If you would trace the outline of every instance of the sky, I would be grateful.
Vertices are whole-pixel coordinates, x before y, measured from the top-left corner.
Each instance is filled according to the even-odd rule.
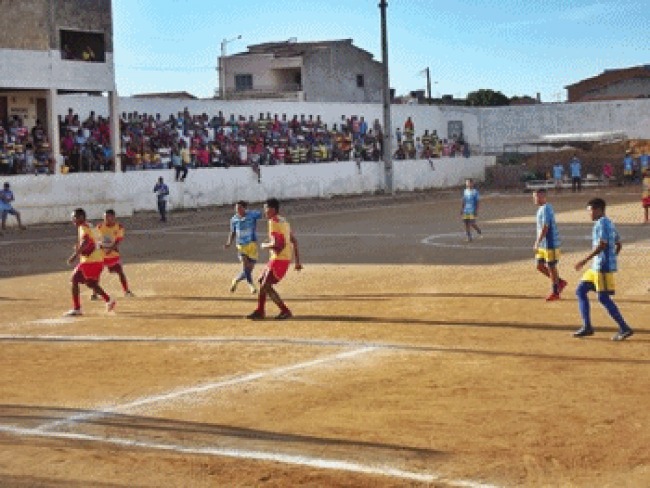
[[[459,99],[478,89],[490,89],[503,92],[507,97],[540,94],[543,102],[566,101],[565,86],[599,74],[605,70],[650,64],[650,10],[644,2],[637,0],[461,0],[445,2],[430,0],[388,0],[387,16],[388,52],[390,85],[400,95],[426,88],[426,77],[420,73],[428,66],[431,76],[433,97],[450,94]],[[151,92],[186,91],[202,98],[212,97],[218,87],[218,62],[222,40],[227,39],[227,54],[244,53],[249,45],[295,38],[300,42],[348,39],[381,61],[381,33],[379,0],[177,0],[112,0],[114,27],[114,56],[117,90],[121,96]]]

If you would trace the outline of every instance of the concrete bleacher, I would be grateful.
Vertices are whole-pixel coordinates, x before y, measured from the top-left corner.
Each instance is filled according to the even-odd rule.
[[[542,180],[530,180],[525,183],[525,191],[533,191],[541,189],[552,189],[556,188],[555,180],[551,179],[546,179]],[[582,187],[594,187],[607,186],[608,183],[605,179],[597,177],[593,175],[588,175],[587,177],[582,179]],[[564,178],[560,186],[563,189],[572,189],[572,184],[571,179]]]

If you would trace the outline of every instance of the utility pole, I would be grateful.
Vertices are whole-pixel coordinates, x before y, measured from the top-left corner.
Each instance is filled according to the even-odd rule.
[[[242,35],[238,35],[238,36],[234,38],[229,40],[224,38],[221,43],[221,56],[219,62],[219,83],[221,99],[224,100],[226,99],[226,89],[225,85],[226,73],[225,66],[226,50],[227,44],[234,41],[242,38]]]
[[[392,145],[391,100],[389,76],[388,53],[387,25],[386,10],[388,5],[386,0],[380,0],[379,6],[381,14],[381,34],[382,56],[383,80],[383,123],[384,127],[383,136],[383,153],[382,158],[384,165],[383,166],[385,192],[393,194],[393,182]]]
[[[428,66],[426,69],[427,89],[427,98],[429,102],[430,104],[431,102],[431,97],[432,99],[431,92],[431,84],[430,69]]]

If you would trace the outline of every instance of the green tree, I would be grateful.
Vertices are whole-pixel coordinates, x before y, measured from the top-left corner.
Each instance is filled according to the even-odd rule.
[[[501,92],[488,89],[480,89],[476,91],[468,93],[466,101],[466,105],[473,106],[500,106],[509,105],[509,99]]]

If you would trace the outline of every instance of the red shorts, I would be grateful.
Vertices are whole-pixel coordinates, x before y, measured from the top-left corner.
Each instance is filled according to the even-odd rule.
[[[76,266],[73,272],[72,277],[72,282],[81,283],[85,283],[88,281],[99,281],[100,276],[103,270],[104,264],[103,262],[93,262],[89,263],[81,263]]]
[[[642,199],[642,206],[645,208],[650,207],[650,197],[646,197]]]
[[[275,284],[282,280],[286,274],[292,261],[288,260],[272,260],[268,262],[260,280],[262,282],[267,281],[271,284]]]
[[[113,257],[109,258],[105,258],[104,261],[104,265],[108,270],[108,271],[112,273],[116,273],[120,271],[121,269],[121,262],[120,257]]]

